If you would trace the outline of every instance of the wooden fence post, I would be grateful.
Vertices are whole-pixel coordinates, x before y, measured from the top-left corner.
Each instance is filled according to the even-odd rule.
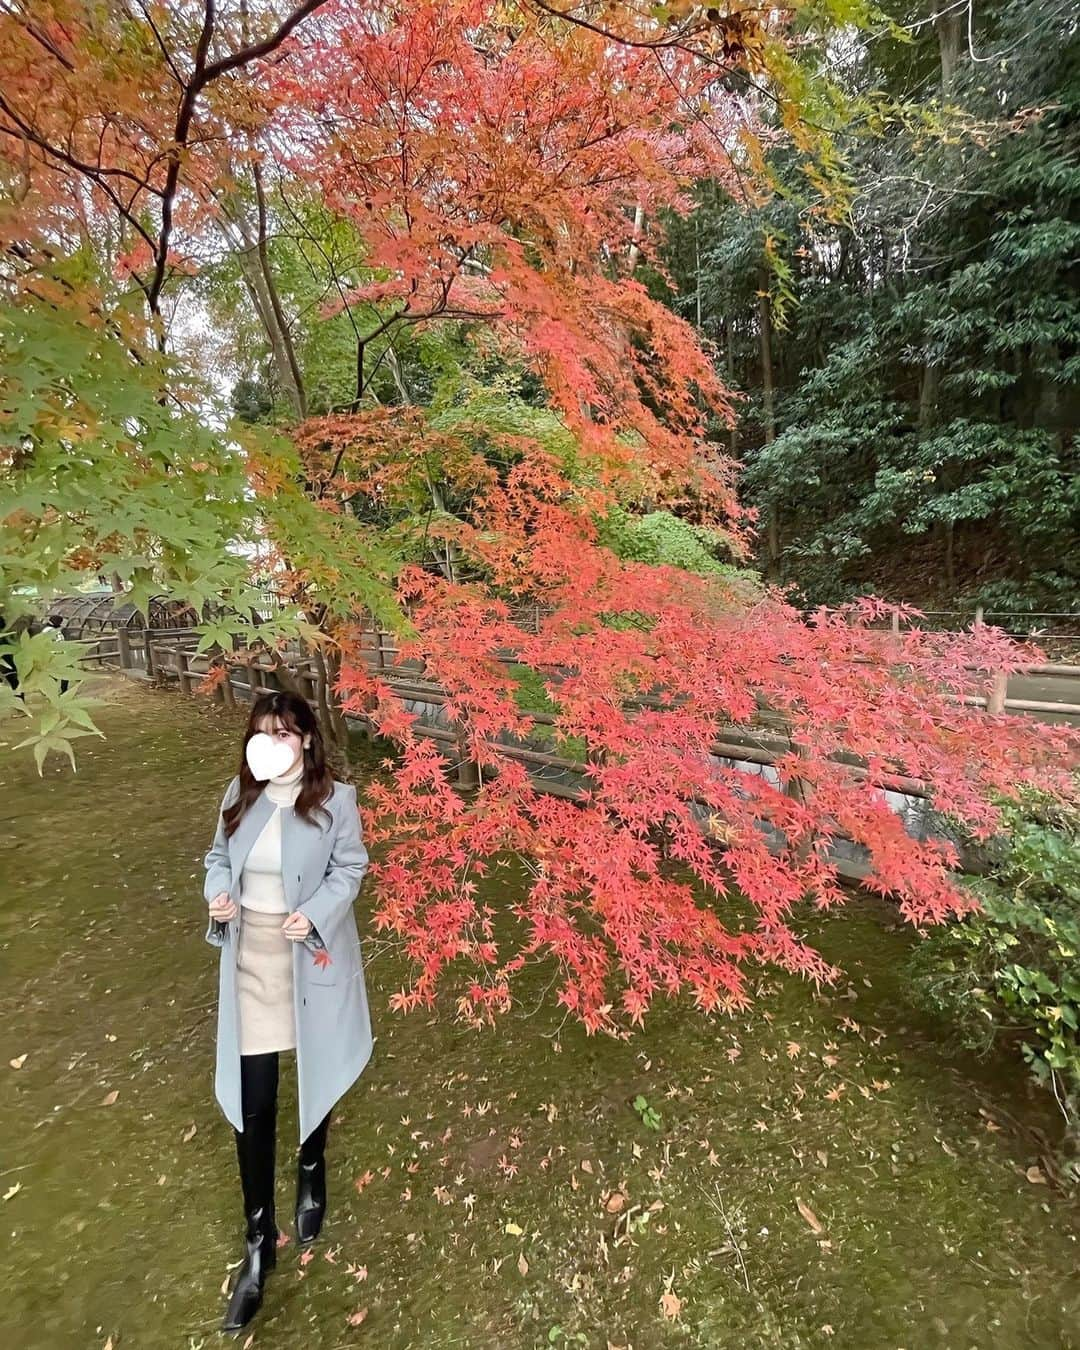
[[[157,666],[150,629],[142,628],[142,637],[144,649],[145,667],[148,679],[157,680]]]
[[[118,659],[121,669],[126,670],[131,668],[132,664],[129,635],[125,627],[121,624],[116,629],[118,648]]]
[[[997,715],[1005,712],[1005,703],[1007,695],[1008,677],[1006,673],[998,671],[994,673],[987,703],[987,713]]]
[[[803,778],[797,775],[791,775],[784,787],[784,793],[804,806],[808,806],[813,795],[812,790]],[[814,829],[795,850],[795,856],[800,863],[805,861],[810,855],[819,837],[818,832]],[[806,757],[804,747],[789,739],[790,748],[800,760]]]
[[[459,758],[456,777],[458,785],[465,788],[478,788],[481,783],[481,777],[479,765],[471,758],[467,746],[465,731],[459,730],[456,742]]]

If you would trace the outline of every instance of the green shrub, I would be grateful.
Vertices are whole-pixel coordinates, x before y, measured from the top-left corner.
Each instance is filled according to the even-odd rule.
[[[963,1044],[983,1054],[1002,1041],[1018,1047],[1031,1072],[1055,1097],[1067,1121],[1066,1148],[1075,1154],[1080,1144],[1080,811],[1027,794],[1022,802],[1005,806],[1005,833],[988,851],[986,875],[965,879],[980,901],[982,911],[930,934],[912,956],[912,974],[919,1001],[951,1019]],[[1073,1178],[1080,1180],[1080,1161],[1068,1164]]]

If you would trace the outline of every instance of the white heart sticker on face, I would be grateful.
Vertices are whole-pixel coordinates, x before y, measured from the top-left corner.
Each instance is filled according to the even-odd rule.
[[[276,741],[266,733],[257,733],[250,738],[246,745],[245,756],[248,765],[256,781],[264,781],[283,774],[291,767],[294,757],[294,751],[288,743]]]

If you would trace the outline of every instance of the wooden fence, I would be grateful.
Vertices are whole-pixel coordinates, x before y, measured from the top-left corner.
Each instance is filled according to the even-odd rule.
[[[415,715],[414,731],[436,743],[463,789],[480,785],[484,771],[469,752],[463,729],[445,713],[446,692],[424,676],[420,662],[402,660],[391,633],[369,628],[362,637],[363,658]],[[221,653],[196,653],[197,638],[181,629],[124,629],[101,639],[86,660],[190,695],[196,691]],[[298,648],[229,664],[229,677],[217,686],[214,697],[230,706],[253,699],[259,692],[296,685],[317,711],[327,697],[318,662]],[[484,743],[489,754],[524,762],[537,790],[574,799],[585,790],[588,764],[597,762],[597,753],[588,749],[583,760],[544,748],[544,728],[554,726],[554,716],[545,712],[530,713],[540,733],[528,742],[508,735]],[[709,750],[715,764],[762,776],[780,788],[776,760],[795,749],[781,717],[762,711],[753,727],[721,727]],[[923,839],[934,829],[927,784],[897,774],[873,779],[914,839]],[[968,699],[990,711],[1080,713],[1077,705],[1009,697],[1005,677],[998,677],[988,697]],[[869,871],[866,851],[849,841],[836,840],[829,853],[843,878],[857,881]],[[1047,665],[1038,672],[1080,682],[1080,667]],[[705,802],[690,800],[691,811],[708,834],[711,809]],[[657,698],[643,696],[627,701],[627,707],[667,707]],[[349,713],[344,720],[366,735],[373,730],[362,717]],[[782,784],[783,790],[801,798],[804,786],[796,776]],[[846,762],[853,776],[866,777],[866,769],[853,758]],[[778,832],[768,841],[773,848],[783,844]],[[505,652],[501,659],[512,663],[513,655]],[[286,668],[288,680],[281,679],[280,666]]]

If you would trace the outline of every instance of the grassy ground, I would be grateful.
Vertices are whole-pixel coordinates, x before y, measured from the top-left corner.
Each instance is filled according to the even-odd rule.
[[[898,968],[909,938],[859,904],[821,924],[819,942],[850,980],[825,997],[790,979],[764,978],[754,1013],[742,1021],[706,1021],[686,1004],[657,1006],[645,1031],[626,1043],[586,1036],[543,996],[552,972],[537,967],[519,988],[521,1003],[496,1032],[472,1033],[453,1025],[450,992],[436,1016],[390,1014],[385,1001],[404,979],[399,955],[370,927],[366,888],[358,904],[376,1043],[367,1071],[336,1109],[329,1145],[330,1211],[322,1240],[306,1262],[285,1246],[259,1316],[240,1340],[255,1346],[464,1347],[717,1347],[721,1350],[806,1346],[871,1350],[1080,1347],[1080,1224],[1075,1206],[1041,1182],[1035,1131],[1053,1128],[1044,1103],[1015,1094],[1006,1065],[973,1072],[939,1048],[940,1029],[905,1007]],[[234,770],[239,717],[196,700],[103,681],[99,721],[109,739],[83,741],[77,775],[56,761],[39,778],[26,752],[13,752],[18,723],[0,725],[0,855],[7,884],[0,920],[2,1058],[0,1216],[8,1247],[0,1272],[5,1344],[29,1350],[81,1347],[195,1347],[216,1344],[229,1266],[240,1258],[242,1219],[232,1135],[212,1096],[216,952],[203,941],[202,864],[222,789]],[[290,1219],[297,1120],[293,1059],[284,1055],[279,1128],[279,1216]],[[488,898],[504,902],[521,882],[512,864],[489,879]],[[633,1104],[640,1096],[660,1117],[651,1130]]]

